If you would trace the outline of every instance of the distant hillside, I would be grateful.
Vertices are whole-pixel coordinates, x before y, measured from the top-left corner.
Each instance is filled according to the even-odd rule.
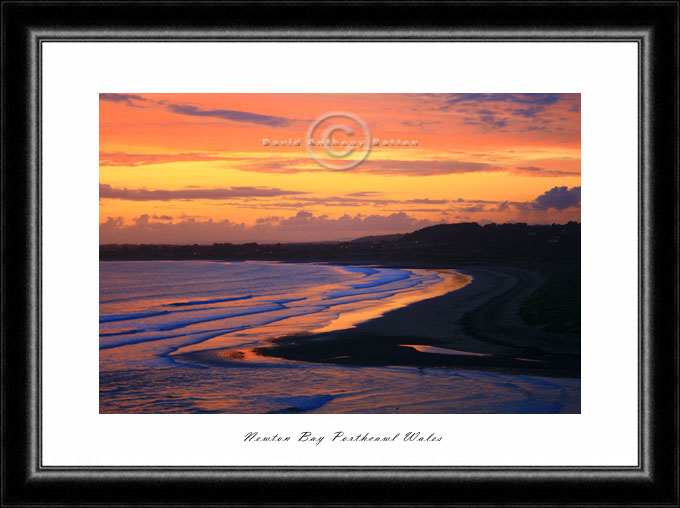
[[[476,223],[445,224],[428,227],[403,236],[398,243],[403,247],[418,247],[425,250],[431,250],[432,255],[439,256],[473,257],[478,256],[495,258],[499,256],[514,257],[536,257],[549,256],[555,252],[572,257],[580,256],[580,223],[570,222],[566,224],[538,225],[529,225],[525,223],[503,224],[489,224],[482,226]]]
[[[249,259],[355,261],[388,261],[444,264],[458,262],[469,263],[492,262],[508,262],[512,260],[559,261],[580,259],[580,223],[570,222],[562,225],[490,224],[482,226],[476,223],[463,223],[432,226],[403,235],[369,236],[346,242],[332,243],[285,244],[264,244],[250,243],[244,244],[216,243],[211,245],[100,245],[100,259]]]
[[[386,235],[367,236],[355,239],[350,241],[350,243],[378,243],[382,241],[396,241],[402,238],[405,234],[390,234]]]

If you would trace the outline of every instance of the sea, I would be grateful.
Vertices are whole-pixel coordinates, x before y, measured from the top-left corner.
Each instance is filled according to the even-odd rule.
[[[397,366],[369,367],[300,362],[252,354],[252,348],[265,345],[273,338],[293,334],[329,331],[350,327],[412,302],[461,288],[460,279],[441,271],[365,266],[338,266],[330,264],[239,261],[100,261],[100,370],[100,413],[240,413],[542,413],[579,412],[580,380],[462,370]],[[191,353],[219,350],[222,360],[213,364],[191,361]]]

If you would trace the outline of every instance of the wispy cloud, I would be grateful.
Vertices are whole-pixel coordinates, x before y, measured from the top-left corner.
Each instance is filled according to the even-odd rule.
[[[479,162],[452,160],[405,160],[379,159],[373,160],[368,159],[351,169],[352,173],[365,173],[385,175],[418,176],[426,176],[465,173],[480,172],[496,172],[506,170],[501,167]],[[238,169],[249,171],[280,173],[315,172],[326,171],[308,159],[262,160],[254,159],[249,162],[239,165]]]
[[[580,175],[580,171],[549,170],[545,168],[534,166],[522,166],[516,167],[511,172],[517,174],[522,174],[527,176],[544,177],[550,177],[571,176],[575,177]]]
[[[439,222],[422,219],[417,219],[403,212],[386,215],[376,214],[368,215],[360,214],[350,215],[346,214],[336,218],[331,218],[326,215],[316,215],[310,212],[301,210],[294,215],[286,218],[278,217],[265,217],[252,226],[227,220],[217,221],[198,221],[190,219],[175,223],[169,223],[151,220],[148,213],[135,218],[132,224],[125,224],[121,218],[110,217],[100,225],[100,243],[178,243],[191,244],[195,243],[210,244],[216,242],[242,243],[255,241],[261,243],[320,241],[324,240],[349,240],[369,234],[384,234],[396,232],[407,232],[433,225]]]
[[[443,123],[440,121],[407,121],[409,120],[401,122],[401,125],[427,130],[429,126],[439,125]]]
[[[296,121],[295,119],[237,110],[217,109],[204,109],[194,105],[189,104],[171,103],[165,100],[158,101],[135,94],[109,93],[102,93],[98,95],[101,101],[120,103],[130,107],[153,107],[166,110],[172,113],[179,115],[196,117],[213,118],[235,122],[241,122],[267,126],[272,127],[285,127],[289,126]],[[140,102],[144,103],[143,106],[137,103]]]
[[[276,188],[250,187],[235,187],[227,188],[166,190],[160,189],[139,189],[115,188],[107,184],[99,184],[99,198],[118,199],[136,201],[151,201],[190,200],[221,200],[256,197],[269,197],[304,194],[304,192],[283,190]]]
[[[99,157],[99,162],[100,166],[126,166],[130,167],[181,162],[198,162],[211,161],[240,160],[235,158],[211,153],[198,153],[194,152],[188,153],[134,153],[112,152],[100,152]]]
[[[543,106],[555,104],[563,98],[563,94],[553,93],[460,93],[458,94],[442,94],[443,102],[440,109],[445,110],[456,105],[476,105],[486,103],[504,103],[524,105]]]
[[[212,109],[202,109],[198,107],[190,105],[174,104],[167,104],[166,109],[173,113],[186,116],[207,117],[215,118],[237,122],[243,122],[270,126],[271,127],[286,127],[292,124],[294,120],[282,117],[247,112],[234,110]]]
[[[104,101],[118,103],[122,103],[128,106],[133,107],[142,107],[136,102],[154,102],[149,99],[145,98],[140,95],[134,94],[108,93],[99,93],[99,99]]]
[[[564,130],[563,125],[569,125],[568,117],[580,111],[580,94],[542,93],[455,93],[453,94],[420,94],[414,95],[421,103],[421,108],[425,111],[450,115],[454,118],[458,118],[463,125],[477,126],[484,133],[520,131],[518,132],[547,132],[554,133]],[[531,125],[533,129],[526,129]]]
[[[214,221],[210,219],[204,220],[183,216],[180,222],[171,222],[171,217],[144,214],[133,219],[131,224],[127,224],[120,218],[108,217],[106,221],[100,224],[100,243],[203,243],[226,242],[239,243],[255,241],[261,243],[292,242],[353,239],[368,234],[384,234],[411,231],[443,222],[416,218],[411,213],[439,213],[458,220],[474,220],[486,223],[494,221],[499,217],[504,221],[518,220],[540,222],[554,219],[554,209],[561,213],[562,218],[577,219],[580,212],[580,187],[555,187],[545,192],[532,201],[517,202],[467,199],[443,200],[413,199],[400,202],[412,204],[430,202],[449,206],[441,208],[411,208],[404,210],[385,209],[371,214],[360,213],[344,214],[336,218],[299,208],[313,203],[317,198],[287,203],[298,212],[288,217],[279,215],[259,217],[252,226],[229,220]],[[236,188],[240,194],[244,188]]]
[[[578,176],[581,171],[572,171],[552,170],[535,166],[527,166],[509,167],[487,163],[462,160],[419,160],[369,159],[352,168],[351,172],[357,173],[419,177],[441,175],[475,173],[502,172],[538,177]],[[252,159],[238,164],[237,169],[248,171],[276,173],[321,172],[325,170],[306,159],[280,159],[275,161],[269,160]]]
[[[416,199],[406,200],[405,203],[418,204],[427,204],[431,205],[444,204],[448,203],[448,200],[443,199],[439,200],[435,200],[427,198],[418,198]]]

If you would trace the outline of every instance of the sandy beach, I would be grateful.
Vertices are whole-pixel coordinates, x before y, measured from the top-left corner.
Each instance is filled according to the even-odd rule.
[[[306,362],[366,366],[405,366],[455,368],[549,376],[580,377],[580,340],[547,332],[538,327],[525,325],[517,313],[520,303],[542,285],[542,277],[535,272],[509,267],[469,266],[456,271],[474,278],[465,287],[434,298],[428,298],[388,312],[382,316],[345,329],[308,334],[297,334],[273,338],[270,345],[252,349],[258,355]],[[221,361],[234,361],[231,354],[227,360],[220,350],[213,349],[182,354],[184,361],[215,365]]]

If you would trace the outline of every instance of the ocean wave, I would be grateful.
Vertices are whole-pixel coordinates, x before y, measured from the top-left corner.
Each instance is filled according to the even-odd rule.
[[[272,305],[256,307],[247,309],[241,309],[228,312],[222,312],[215,314],[211,314],[203,318],[197,318],[175,321],[154,326],[148,327],[147,330],[164,331],[169,331],[178,329],[197,324],[207,323],[210,322],[262,313],[266,313],[285,308],[282,304],[273,304]]]
[[[413,272],[393,269],[383,269],[375,275],[377,276],[372,276],[369,282],[355,284],[351,284],[348,286],[355,289],[370,288],[383,285],[411,278],[414,276]]]
[[[118,321],[123,321],[137,319],[160,316],[172,313],[170,311],[154,311],[150,312],[133,313],[125,314],[100,315],[99,320],[100,323],[108,323]]]
[[[243,296],[226,298],[222,298],[206,300],[198,300],[179,302],[174,302],[166,305],[178,307],[185,306],[190,306],[206,304],[221,303],[243,300],[252,299],[254,295],[249,295],[247,296]]]
[[[369,276],[378,273],[378,269],[362,266],[340,266],[341,270],[351,273],[360,273]]]
[[[100,315],[99,323],[113,323],[123,321],[136,320],[140,320],[162,316],[167,316],[182,313],[193,312],[212,311],[216,309],[212,307],[205,307],[207,308],[172,310],[163,310],[122,314],[110,314]]]
[[[416,280],[406,284],[402,284],[395,287],[380,288],[374,287],[369,290],[338,290],[324,295],[324,300],[331,300],[355,296],[369,295],[381,293],[391,292],[395,294],[398,292],[405,292],[423,284],[424,281],[420,280]]]
[[[311,307],[303,307],[292,309],[296,312],[277,316],[269,316],[263,315],[261,319],[257,320],[252,320],[244,325],[205,330],[201,330],[171,334],[156,335],[153,333],[162,330],[154,329],[141,330],[139,335],[135,337],[124,336],[121,340],[111,339],[102,341],[100,337],[100,349],[108,349],[143,343],[168,340],[182,338],[186,338],[186,341],[182,341],[179,345],[167,351],[175,350],[178,347],[183,347],[223,335],[256,327],[265,326],[294,317],[301,317],[305,315],[314,314],[324,310],[328,309],[328,305],[322,308],[318,306]],[[200,322],[205,323],[213,320]]]
[[[127,278],[128,272],[137,278],[135,285],[142,294],[128,294],[129,300],[138,299],[141,303],[121,302],[116,304],[100,302],[101,310],[100,348],[104,349],[148,342],[170,340],[175,344],[193,342],[197,336],[208,333],[220,335],[319,313],[319,319],[312,318],[311,322],[322,327],[336,319],[342,311],[335,311],[335,307],[353,304],[352,310],[362,303],[390,298],[441,281],[437,275],[429,272],[387,268],[269,263],[252,264],[247,272],[255,281],[252,287],[244,282],[243,262],[220,266],[226,269],[205,271],[205,263],[199,266],[186,261],[176,278],[174,264],[155,264],[131,262],[122,267]],[[102,292],[112,296],[117,286],[128,289],[127,279],[112,271],[111,284],[102,286]],[[163,290],[167,279],[172,280],[174,300],[160,300],[157,295],[169,293]],[[204,292],[196,290],[196,283],[220,287],[195,300],[190,297]],[[144,309],[144,298],[148,298],[148,308]],[[161,289],[153,294],[154,283]],[[115,265],[107,264],[109,270]],[[163,274],[161,268],[169,271]]]

